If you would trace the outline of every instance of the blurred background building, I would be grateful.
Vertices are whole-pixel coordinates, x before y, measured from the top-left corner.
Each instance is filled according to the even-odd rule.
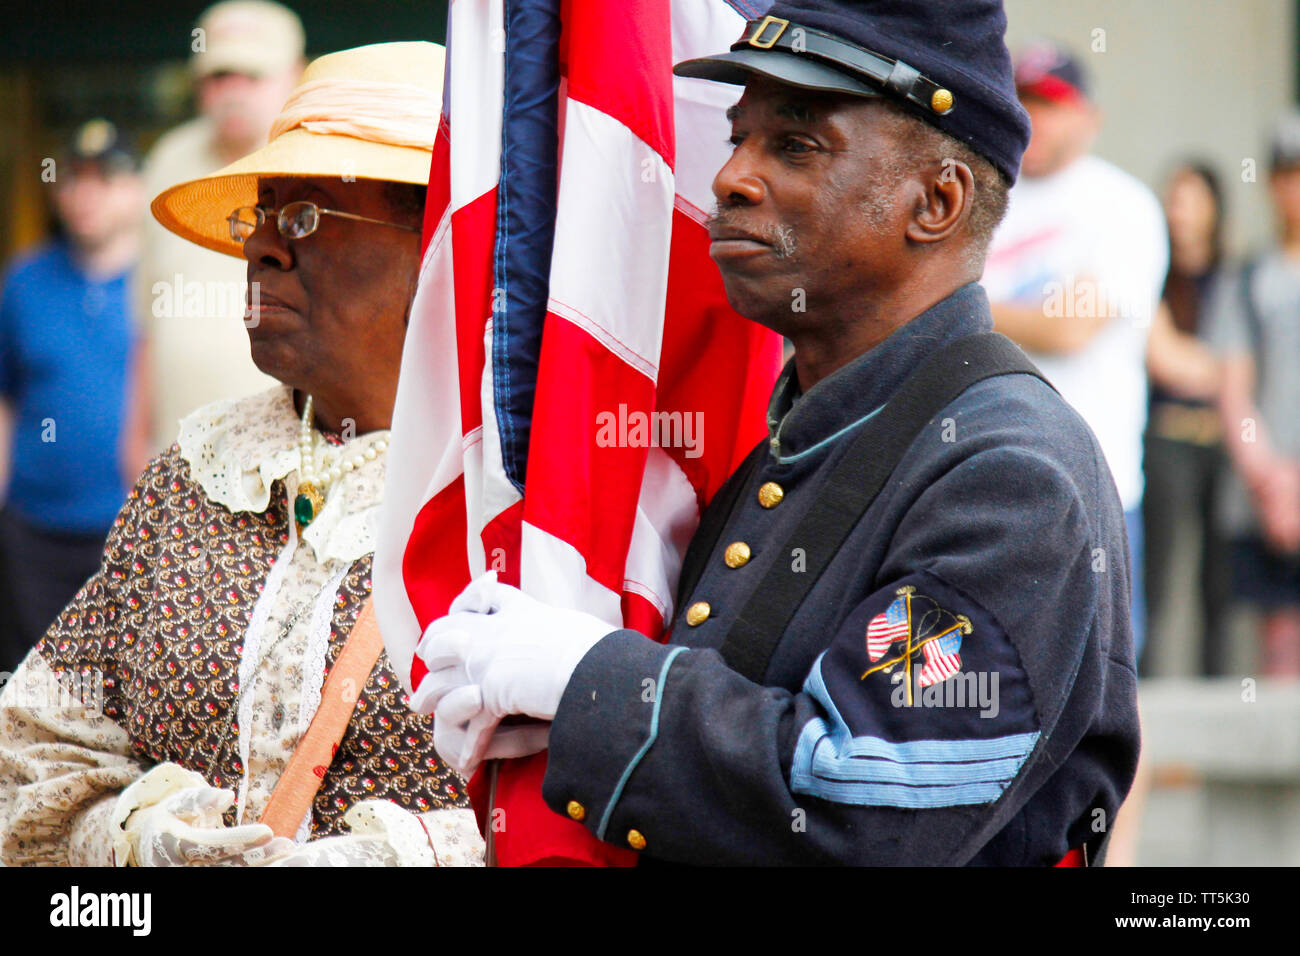
[[[1008,16],[1008,45],[1014,50],[1034,37],[1049,37],[1063,42],[1086,60],[1093,78],[1095,97],[1106,115],[1095,152],[1159,190],[1173,162],[1190,154],[1213,161],[1225,184],[1229,217],[1229,247],[1241,251],[1273,233],[1267,190],[1268,135],[1277,117],[1297,101],[1297,3],[1293,0],[1053,0],[1003,0]],[[1241,175],[1244,161],[1257,160],[1258,176],[1246,182]]]
[[[1170,172],[1187,159],[1201,159],[1217,177],[1222,193],[1225,256],[1233,261],[1267,245],[1277,234],[1269,183],[1271,129],[1300,99],[1300,0],[1005,0],[1012,51],[1035,38],[1050,38],[1070,48],[1086,65],[1104,120],[1094,151],[1163,195]],[[1155,623],[1141,691],[1151,788],[1137,825],[1136,862],[1153,865],[1220,864],[1300,864],[1300,681],[1260,676],[1256,615],[1247,607],[1232,606],[1225,629],[1223,677],[1205,678],[1199,651],[1204,623],[1197,576],[1188,569],[1202,558],[1189,538],[1183,567],[1170,575],[1169,613]],[[208,4],[199,0],[173,2],[44,0],[25,17],[10,15],[0,37],[0,222],[0,264],[48,240],[54,224],[49,185],[42,178],[43,162],[88,118],[111,119],[145,154],[163,133],[195,115],[195,86],[190,61],[195,23]],[[444,40],[447,0],[316,0],[290,5],[303,20],[308,58],[360,44],[407,39]]]
[[[51,224],[39,174],[40,164],[84,119],[105,116],[134,136],[144,151],[166,130],[194,115],[194,89],[189,64],[195,24],[210,2],[186,0],[162,4],[133,0],[102,3],[85,0],[53,0],[28,6],[28,16],[11,12],[0,36],[0,132],[0,212],[8,226],[0,240],[0,254],[4,259],[45,237]],[[371,43],[411,39],[444,40],[447,0],[377,0],[362,7],[347,0],[314,0],[309,4],[287,4],[299,14],[307,36],[307,59],[335,50]]]

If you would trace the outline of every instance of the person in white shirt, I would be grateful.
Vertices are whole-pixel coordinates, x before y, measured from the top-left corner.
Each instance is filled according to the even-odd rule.
[[[1125,513],[1131,555],[1134,641],[1140,655],[1144,631],[1141,504],[1143,491],[1142,444],[1147,411],[1145,356],[1148,332],[1157,307],[1168,260],[1167,234],[1161,207],[1154,193],[1130,174],[1089,153],[1100,125],[1100,113],[1090,99],[1082,67],[1066,50],[1042,42],[1023,50],[1016,62],[1017,90],[1032,122],[1032,139],[1023,157],[1020,179],[1011,192],[1008,214],[995,235],[982,280],[992,301],[995,327],[1021,345],[1067,401],[1079,411],[1098,438],[1115,481]]]
[[[162,452],[176,439],[179,420],[195,409],[220,399],[234,399],[264,390],[275,383],[252,363],[244,317],[246,285],[242,263],[176,237],[149,218],[134,289],[135,311],[147,335],[141,356],[141,377],[148,385],[143,413],[147,418],[152,453]],[[147,155],[143,172],[147,195],[152,197],[179,183],[202,178],[265,145],[271,125],[302,74],[305,39],[300,20],[292,10],[268,0],[223,0],[201,14],[194,32],[191,61],[200,115],[165,133]]]

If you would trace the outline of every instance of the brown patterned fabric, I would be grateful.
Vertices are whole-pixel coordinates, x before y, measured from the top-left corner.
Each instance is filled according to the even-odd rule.
[[[210,500],[190,475],[188,465],[175,446],[153,462],[137,484],[109,535],[101,570],[89,580],[37,647],[40,654],[60,675],[103,673],[103,713],[126,731],[134,757],[150,763],[173,761],[202,774],[216,787],[237,789],[242,773],[235,722],[242,637],[262,587],[289,535],[289,518],[283,481],[276,481],[265,513],[234,512]],[[432,743],[432,718],[412,713],[385,655],[367,681],[351,723],[314,804],[312,836],[342,833],[341,819],[353,802],[384,797],[413,812],[468,806],[460,778],[439,760]],[[352,564],[336,594],[327,660],[332,664],[371,589],[369,555]]]

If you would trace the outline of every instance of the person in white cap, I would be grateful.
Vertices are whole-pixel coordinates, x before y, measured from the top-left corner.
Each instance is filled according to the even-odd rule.
[[[281,383],[259,395],[209,404],[183,419],[179,440],[145,470],[110,532],[100,567],[0,692],[0,862],[141,865],[373,865],[481,863],[483,846],[460,779],[433,748],[431,719],[410,712],[370,615],[371,564],[383,493],[388,432],[420,254],[421,215],[439,109],[444,50],[432,43],[389,43],[333,53],[314,62],[276,120],[268,145],[212,175],[166,189],[151,205],[158,221],[187,240],[245,262],[254,317],[247,331],[255,361]]]
[[[178,420],[196,408],[220,398],[234,398],[265,389],[274,383],[252,361],[243,324],[243,264],[217,256],[149,222],[133,294],[135,312],[145,333],[146,348],[141,352],[141,379],[148,384],[143,405],[136,413],[146,416],[152,452],[161,451],[175,440]],[[302,74],[305,40],[302,26],[295,12],[268,0],[225,0],[204,11],[191,35],[191,68],[195,79],[199,116],[164,134],[146,157],[144,172],[146,191],[150,197],[179,182],[207,175],[264,145],[272,123]]]

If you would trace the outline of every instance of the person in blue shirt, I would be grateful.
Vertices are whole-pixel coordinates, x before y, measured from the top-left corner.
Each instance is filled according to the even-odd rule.
[[[128,279],[137,257],[143,198],[137,158],[113,123],[97,118],[79,126],[64,152],[48,170],[59,234],[54,240],[15,261],[5,275],[0,300],[0,401],[10,425],[8,446],[0,449],[0,473],[9,472],[0,524],[0,671],[11,671],[98,566],[105,538],[134,478],[130,430],[135,332],[129,310]]]

